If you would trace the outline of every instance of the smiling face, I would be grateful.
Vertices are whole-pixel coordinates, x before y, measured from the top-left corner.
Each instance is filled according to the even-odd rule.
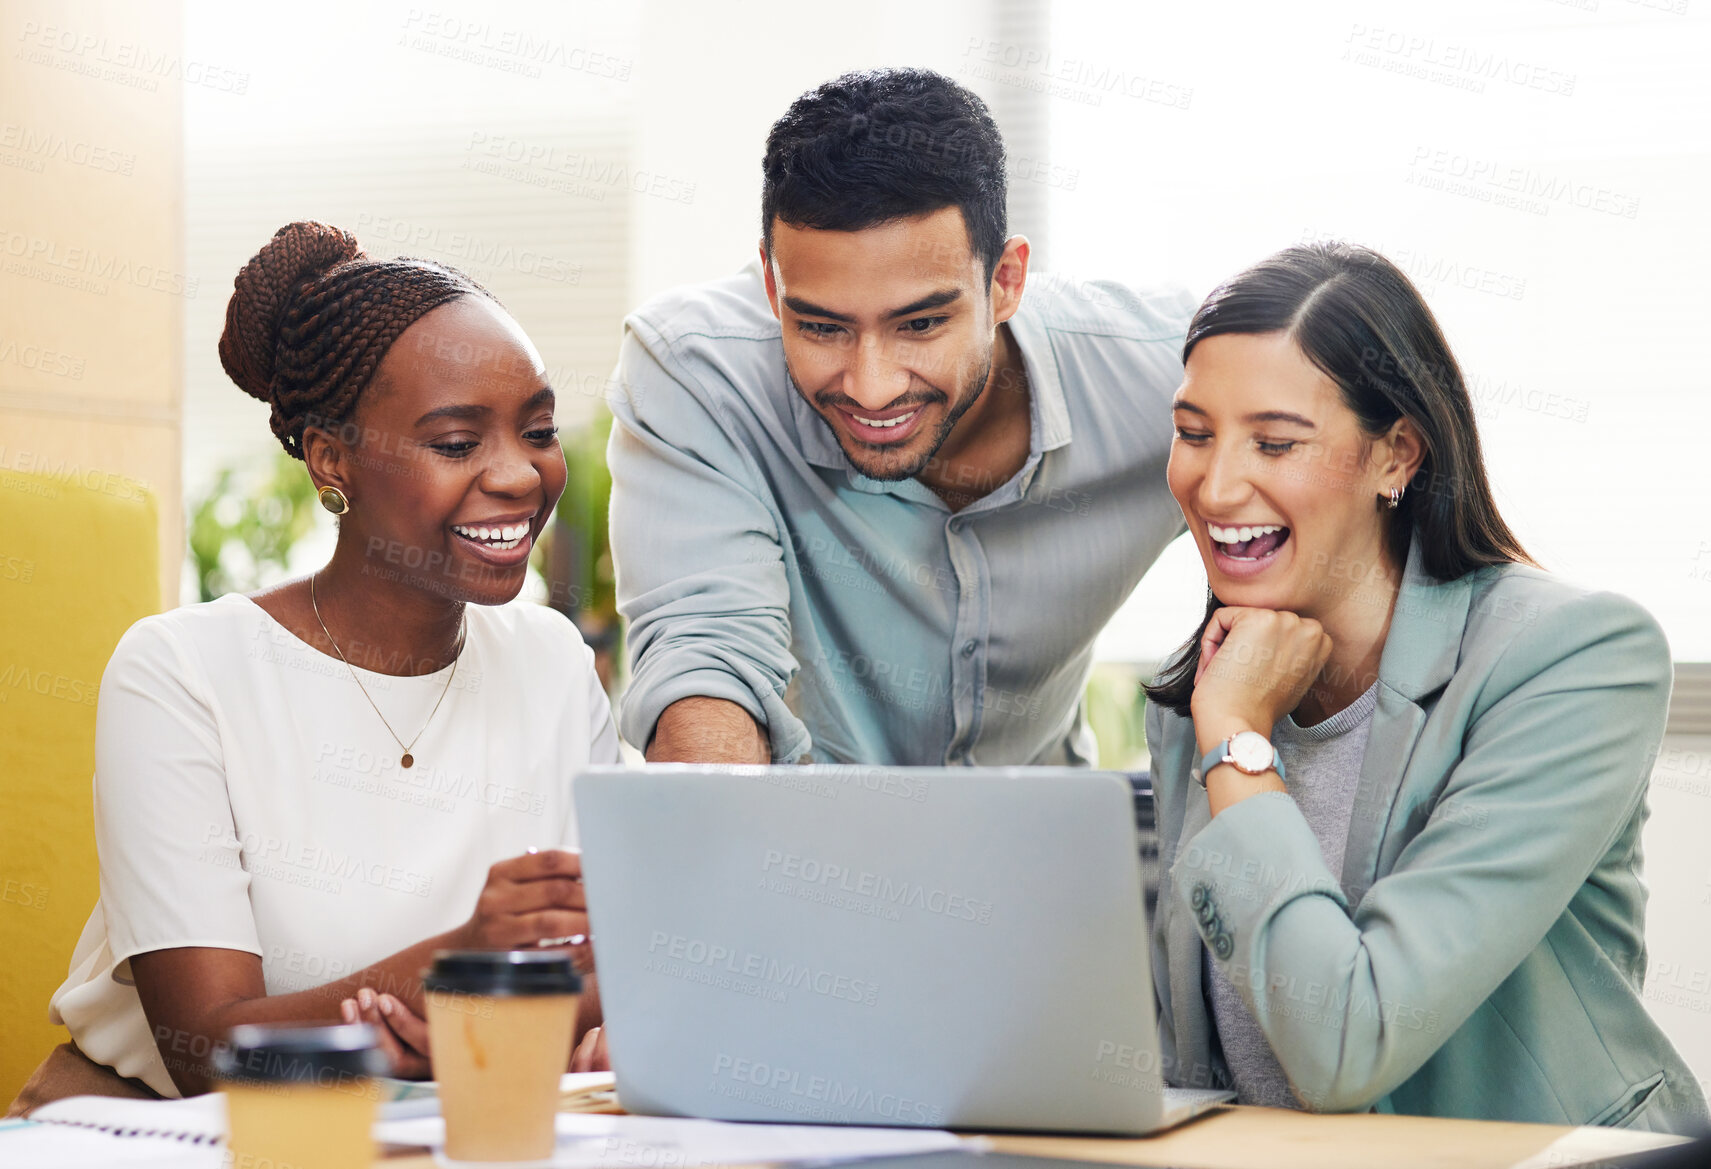
[[[1222,334],[1200,341],[1192,351],[1172,409],[1176,431],[1168,467],[1169,486],[1198,545],[1214,593],[1225,605],[1285,610],[1320,619],[1373,569],[1397,573],[1386,552],[1384,513],[1377,502],[1392,486],[1405,487],[1420,458],[1412,426],[1403,420],[1379,440],[1365,434],[1334,382],[1307,359],[1287,333],[1259,334]]]
[[[442,597],[482,604],[500,604],[515,598],[524,583],[530,551],[566,484],[567,471],[553,419],[554,399],[539,354],[514,320],[491,299],[466,295],[434,309],[412,324],[388,350],[352,418],[315,443],[309,461],[334,460],[351,508],[340,533],[357,539],[369,573],[414,585]]]
[[[960,209],[951,207],[857,231],[816,230],[775,222],[770,257],[763,251],[769,300],[781,324],[786,365],[796,389],[829,425],[848,460],[869,479],[894,480],[917,476],[954,436],[979,425],[981,412],[970,410],[981,400],[992,365],[995,327],[1012,315],[1021,294],[989,288],[984,265],[973,253]]]

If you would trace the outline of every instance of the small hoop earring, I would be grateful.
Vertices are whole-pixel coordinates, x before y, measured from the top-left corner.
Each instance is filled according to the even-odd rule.
[[[318,494],[320,502],[327,511],[336,515],[342,515],[347,513],[351,510],[349,500],[339,488],[329,485],[320,487]]]
[[[1387,508],[1393,511],[1399,507],[1402,497],[1402,489],[1394,486],[1388,491]]]

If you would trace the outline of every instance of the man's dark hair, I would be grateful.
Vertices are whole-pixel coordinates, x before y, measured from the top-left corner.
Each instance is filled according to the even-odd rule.
[[[853,231],[954,206],[961,210],[973,253],[984,262],[990,280],[1006,240],[1006,164],[1002,138],[985,104],[974,94],[941,74],[923,69],[888,69],[847,73],[798,97],[769,132],[763,164],[763,238],[770,254],[775,220],[800,228]]]

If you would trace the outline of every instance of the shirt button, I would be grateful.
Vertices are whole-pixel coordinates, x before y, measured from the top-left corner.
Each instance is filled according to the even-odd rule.
[[[949,522],[949,530],[954,533],[960,532],[963,526],[963,520],[960,518],[952,518]]]
[[[976,641],[971,639],[965,642],[961,649],[962,656],[967,657],[973,656],[978,647]]]

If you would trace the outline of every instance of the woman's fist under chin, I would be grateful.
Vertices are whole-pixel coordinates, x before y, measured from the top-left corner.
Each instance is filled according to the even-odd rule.
[[[1296,708],[1318,677],[1330,655],[1333,643],[1318,621],[1281,610],[1227,607],[1216,610],[1203,633],[1191,713],[1203,751],[1239,730],[1252,730],[1269,736],[1273,724]]]

